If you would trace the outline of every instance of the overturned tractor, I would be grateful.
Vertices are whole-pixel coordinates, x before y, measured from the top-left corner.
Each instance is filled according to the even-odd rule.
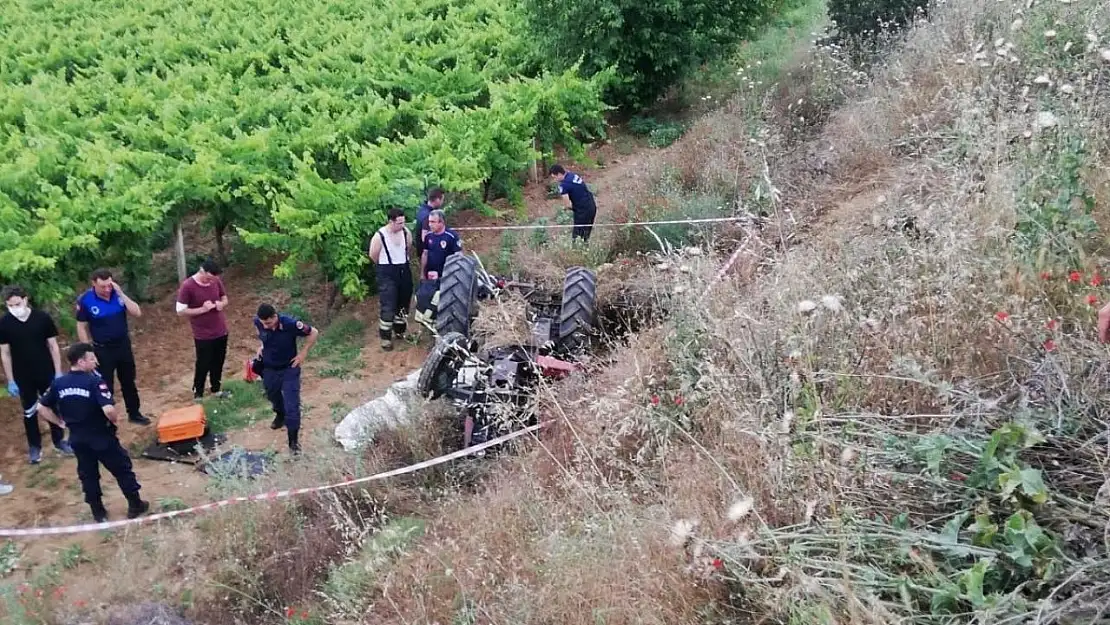
[[[477,258],[459,254],[449,257],[440,281],[434,324],[437,342],[423,364],[418,384],[420,394],[429,399],[446,399],[456,407],[464,418],[463,446],[481,443],[521,425],[530,425],[536,421],[535,392],[542,379],[562,377],[577,369],[579,359],[589,345],[596,328],[596,278],[593,272],[583,267],[573,267],[567,270],[561,292],[546,291],[534,285],[491,276],[484,270]],[[526,313],[530,331],[528,340],[515,343],[484,346],[473,335],[472,328],[484,303],[495,302],[509,288],[520,293],[527,304]]]

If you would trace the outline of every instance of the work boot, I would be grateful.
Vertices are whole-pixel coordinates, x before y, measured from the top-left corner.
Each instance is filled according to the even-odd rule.
[[[102,523],[108,521],[108,513],[101,501],[98,501],[89,503],[90,508],[94,521],[98,523]]]
[[[393,348],[393,344],[391,339],[380,339],[380,346],[383,351],[391,351]]]
[[[140,425],[151,425],[151,420],[141,414],[137,414],[135,415],[129,415],[128,420],[132,423]]]
[[[300,447],[298,438],[299,436],[299,430],[291,429],[287,431],[288,444],[292,455],[300,455]]]
[[[133,519],[143,515],[144,514],[149,511],[150,506],[149,502],[142,500],[137,493],[125,494],[128,502],[128,511],[127,515],[128,519]]]
[[[271,429],[276,430],[281,429],[285,424],[285,416],[281,414],[276,414],[274,419],[270,425]]]

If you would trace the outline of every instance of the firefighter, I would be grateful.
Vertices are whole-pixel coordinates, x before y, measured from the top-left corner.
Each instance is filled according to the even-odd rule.
[[[417,256],[422,255],[424,238],[430,230],[427,221],[431,212],[435,210],[440,210],[444,202],[444,191],[439,187],[434,187],[428,190],[426,201],[418,208],[416,215],[416,222],[413,229],[413,238],[415,250]]]
[[[286,315],[279,315],[271,304],[259,305],[254,323],[257,329],[260,342],[257,357],[261,359],[263,387],[276,416],[270,429],[286,428],[289,449],[294,454],[300,453],[299,436],[301,409],[300,393],[301,385],[301,367],[309,351],[318,339],[319,331],[300,320]],[[297,348],[297,337],[308,337],[301,349]]]
[[[128,316],[140,317],[142,313],[139,305],[126,295],[113,279],[112,273],[105,269],[97,269],[91,276],[92,287],[78,298],[76,306],[77,330],[79,341],[94,345],[100,369],[99,372],[108,385],[109,391],[114,393],[114,378],[118,378],[130,422],[147,426],[152,422],[140,413],[140,400],[136,384],[136,362],[133,354],[128,325]]]
[[[407,329],[407,316],[413,293],[413,280],[410,262],[409,249],[412,244],[409,231],[405,227],[405,214],[400,208],[394,208],[389,211],[387,224],[377,231],[373,237],[369,249],[369,257],[376,265],[376,272],[379,291],[380,310],[379,333],[381,349],[391,351],[393,337],[403,338]]]
[[[421,257],[421,275],[423,279],[438,280],[442,273],[447,257],[455,253],[462,252],[462,241],[457,232],[446,227],[444,211],[436,209],[430,212],[427,220],[429,231],[424,238],[423,251]]]
[[[136,518],[149,511],[149,503],[139,497],[141,487],[133,471],[131,459],[117,437],[118,416],[108,383],[96,372],[98,361],[93,345],[80,342],[69,347],[66,356],[71,368],[70,372],[55,380],[48,391],[40,400],[39,412],[50,423],[69,429],[70,442],[77,459],[77,469],[86,501],[96,522],[105,522],[108,516],[102,501],[99,467],[101,463],[113,475],[128,502],[128,519]]]
[[[596,215],[596,204],[593,195],[580,175],[566,171],[561,165],[555,164],[549,170],[549,176],[559,184],[558,192],[562,199],[566,208],[572,211],[573,217],[572,242],[579,238],[586,244],[590,237]]]
[[[2,297],[8,312],[0,318],[0,357],[8,380],[7,391],[14,397],[19,397],[23,410],[25,431],[29,452],[29,462],[34,465],[42,461],[42,438],[37,412],[39,399],[48,389],[53,380],[63,375],[63,371],[56,324],[48,313],[30,306],[25,290],[16,285],[3,289]],[[65,431],[52,423],[50,429],[53,445],[63,455],[72,456],[72,448],[64,439]]]

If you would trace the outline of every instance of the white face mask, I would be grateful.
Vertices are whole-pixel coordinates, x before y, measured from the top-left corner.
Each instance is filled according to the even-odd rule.
[[[20,321],[25,321],[29,317],[31,310],[25,303],[17,306],[9,306],[8,309],[10,313]]]

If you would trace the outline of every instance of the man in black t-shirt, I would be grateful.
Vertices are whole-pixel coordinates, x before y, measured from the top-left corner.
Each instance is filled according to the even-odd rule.
[[[7,390],[9,394],[20,399],[24,413],[24,421],[31,465],[41,462],[42,443],[38,417],[39,398],[46,393],[53,380],[63,374],[57,338],[59,332],[49,313],[30,307],[26,293],[21,287],[9,286],[0,293],[8,311],[0,319],[0,355],[7,380]],[[65,431],[51,423],[51,438],[54,445],[63,455],[72,455],[72,448],[64,439]]]

